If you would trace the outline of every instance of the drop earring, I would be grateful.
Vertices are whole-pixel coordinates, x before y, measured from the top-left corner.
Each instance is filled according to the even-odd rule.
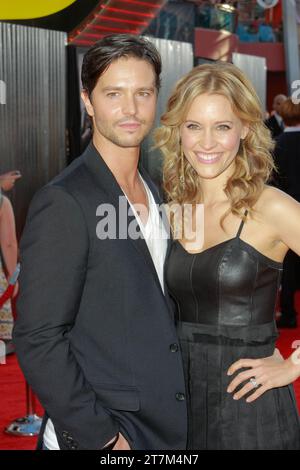
[[[185,181],[184,164],[184,153],[181,146],[180,155],[180,171],[180,175],[179,179],[182,190],[185,190]]]
[[[249,164],[247,157],[247,153],[246,151],[244,139],[241,139],[240,144],[242,156],[244,163],[245,172],[246,172],[245,178],[247,182],[251,180],[251,178]]]

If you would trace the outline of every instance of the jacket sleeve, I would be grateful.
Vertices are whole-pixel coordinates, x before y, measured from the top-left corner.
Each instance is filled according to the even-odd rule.
[[[55,429],[60,438],[79,449],[101,449],[119,430],[118,424],[102,406],[92,388],[85,378],[84,373],[75,358],[67,334],[75,323],[84,286],[89,246],[89,238],[86,222],[80,206],[74,198],[64,189],[53,186],[45,186],[32,201],[21,243],[21,259],[20,292],[17,304],[17,319],[13,334],[13,339],[20,364],[26,378],[54,423]]]
[[[286,160],[287,160],[283,145],[280,136],[275,140],[276,144],[273,153],[274,162],[276,167],[276,171],[274,173],[274,177],[275,186],[284,191],[287,191],[287,175]]]

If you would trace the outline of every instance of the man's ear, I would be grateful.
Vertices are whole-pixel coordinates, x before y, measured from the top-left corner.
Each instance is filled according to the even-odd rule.
[[[91,102],[87,92],[86,90],[82,90],[81,93],[81,97],[85,105],[86,109],[87,112],[90,117],[93,117],[94,115],[94,111],[93,106]]]

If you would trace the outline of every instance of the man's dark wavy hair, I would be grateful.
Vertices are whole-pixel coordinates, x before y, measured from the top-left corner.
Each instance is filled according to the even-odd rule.
[[[156,78],[156,86],[158,90],[160,86],[161,62],[161,57],[155,46],[151,42],[145,38],[137,36],[125,34],[113,34],[104,37],[93,45],[85,54],[83,60],[81,76],[83,89],[90,95],[95,87],[99,78],[107,69],[111,63],[121,58],[135,57],[139,59],[147,61],[153,67]]]

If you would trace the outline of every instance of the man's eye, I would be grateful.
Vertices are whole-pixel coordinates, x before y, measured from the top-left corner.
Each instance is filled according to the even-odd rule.
[[[107,94],[107,96],[112,98],[115,97],[119,96],[119,93],[117,92],[111,92]]]

